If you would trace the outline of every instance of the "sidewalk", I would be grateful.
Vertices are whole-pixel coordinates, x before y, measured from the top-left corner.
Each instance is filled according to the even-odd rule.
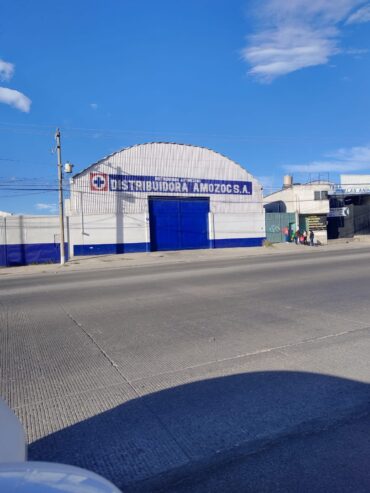
[[[328,252],[341,250],[346,251],[351,250],[355,251],[370,247],[370,236],[363,236],[352,239],[331,240],[329,244],[316,247],[303,246],[292,243],[280,243],[269,246],[259,247],[231,248],[198,250],[155,252],[108,255],[74,257],[63,266],[56,264],[43,264],[4,268],[0,268],[0,279],[12,276],[17,276],[66,273],[72,271],[92,270],[152,266],[163,264],[171,264],[218,260],[231,260],[235,258],[246,258],[258,256],[287,255],[315,254],[319,252]]]

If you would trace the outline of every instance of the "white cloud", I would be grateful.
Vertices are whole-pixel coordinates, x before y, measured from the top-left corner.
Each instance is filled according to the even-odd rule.
[[[247,38],[248,43],[242,52],[242,57],[250,66],[249,73],[262,82],[269,82],[282,75],[307,67],[326,64],[332,56],[341,52],[339,45],[340,33],[338,23],[345,20],[352,11],[364,1],[362,0],[260,0],[254,13],[254,18],[257,22],[257,32]]]
[[[327,157],[331,157],[339,159],[345,161],[352,161],[362,163],[367,163],[370,167],[370,146],[357,146],[350,148],[342,148],[333,153],[327,154]]]
[[[347,20],[347,24],[353,24],[370,22],[370,4],[368,4],[355,11]]]
[[[330,159],[315,161],[304,164],[283,165],[283,167],[287,172],[296,173],[309,173],[332,172],[337,172],[341,173],[365,170],[370,170],[370,146],[356,146],[358,147],[346,148],[342,148],[332,153],[327,154],[325,157]]]
[[[5,60],[0,59],[0,80],[3,81],[9,81],[12,77],[14,73],[14,65],[11,63],[3,61]]]
[[[275,0],[258,0],[258,10],[263,18],[270,17],[279,22],[286,21],[290,22],[291,20],[295,21],[300,20],[304,22],[313,21],[327,23],[338,22],[344,18],[356,7],[364,3],[364,0]]]
[[[305,28],[296,28],[291,26],[287,26],[278,30],[273,30],[253,37],[251,47],[244,50],[243,53],[244,58],[250,63],[251,68],[249,73],[257,77],[261,81],[268,82],[279,76],[298,70],[305,67],[326,64],[331,56],[338,51],[335,40],[335,30],[315,31]]]
[[[34,206],[39,210],[47,211],[50,213],[56,213],[58,210],[57,204],[53,203],[38,203]]]
[[[287,165],[283,168],[292,173],[309,173],[332,172],[336,172],[340,173],[358,171],[363,170],[370,169],[370,162],[366,164],[364,163],[347,163],[339,161],[314,161],[307,164],[301,165]]]
[[[28,113],[30,111],[31,103],[32,103],[30,99],[22,93],[16,90],[3,87],[0,87],[0,103],[7,104],[20,110],[20,111]],[[13,64],[0,59],[0,81],[9,81],[13,77],[15,68]]]
[[[2,87],[0,87],[0,103],[7,104],[20,110],[20,111],[28,113],[30,111],[31,101],[29,98],[22,93],[16,90],[11,89]]]
[[[90,103],[90,107],[94,110],[96,110],[98,108],[98,104],[96,103]]]

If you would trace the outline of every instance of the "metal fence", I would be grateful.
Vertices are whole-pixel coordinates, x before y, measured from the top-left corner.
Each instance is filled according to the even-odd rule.
[[[273,243],[278,243],[287,241],[287,237],[286,230],[288,233],[289,238],[295,229],[295,213],[265,213],[266,229],[266,239]]]

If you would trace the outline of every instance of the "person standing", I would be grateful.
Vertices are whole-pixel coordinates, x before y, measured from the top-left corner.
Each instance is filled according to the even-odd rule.
[[[297,246],[299,243],[300,233],[299,228],[297,231],[296,229],[295,236],[295,242]]]
[[[314,246],[314,234],[313,230],[310,230],[310,234],[309,236],[310,242],[310,246]]]
[[[308,243],[307,239],[308,237],[306,229],[303,233],[303,241],[304,245],[307,245]]]

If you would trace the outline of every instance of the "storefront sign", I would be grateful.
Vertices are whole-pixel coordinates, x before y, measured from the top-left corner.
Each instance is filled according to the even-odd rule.
[[[90,187],[91,191],[135,192],[150,193],[170,193],[193,194],[199,194],[244,195],[252,195],[252,182],[246,181],[235,181],[173,177],[116,175],[118,174],[90,173]]]
[[[335,208],[331,209],[328,215],[328,217],[347,217],[350,215],[350,211],[348,207],[342,207],[340,208]]]
[[[336,186],[335,186],[330,190],[328,192],[329,195],[370,195],[370,186],[368,185],[358,186],[354,185],[346,186],[338,185]]]
[[[320,215],[309,215],[311,216],[307,216],[306,221],[307,221],[308,229],[313,230],[319,231],[320,230],[326,230],[327,226],[327,221],[326,216]]]

